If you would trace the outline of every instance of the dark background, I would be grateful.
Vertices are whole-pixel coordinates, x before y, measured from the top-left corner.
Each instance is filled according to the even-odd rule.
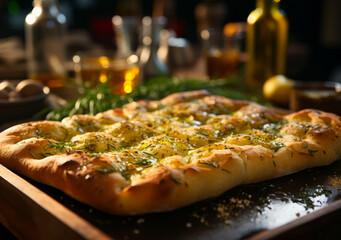
[[[287,15],[290,25],[290,31],[288,55],[288,75],[293,78],[303,80],[332,80],[341,81],[341,0],[312,0],[308,1],[298,0],[281,0],[281,7]],[[65,0],[59,0],[62,10],[66,14],[70,31],[80,29],[88,31],[93,41],[107,47],[112,44],[113,30],[111,23],[111,17],[117,14],[122,15],[136,15],[140,17],[151,15],[154,2],[150,0],[76,0],[69,1]],[[220,4],[225,10],[221,24],[222,25],[228,22],[245,22],[248,15],[255,7],[255,0],[249,0],[202,1],[196,0],[166,0],[166,9],[165,14],[168,19],[168,28],[174,29],[179,37],[185,37],[194,44],[198,44],[197,23],[195,16],[195,9],[199,3]],[[24,17],[32,10],[32,2],[28,0],[0,0],[0,39],[16,35],[24,39]]]

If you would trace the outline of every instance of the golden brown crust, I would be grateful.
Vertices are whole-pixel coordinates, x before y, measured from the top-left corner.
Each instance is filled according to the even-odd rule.
[[[159,101],[142,101],[131,103],[120,109],[110,110],[95,116],[79,115],[67,118],[60,122],[41,121],[27,123],[15,126],[0,133],[0,162],[6,166],[37,181],[56,187],[73,197],[94,207],[109,213],[127,215],[172,210],[201,200],[217,196],[238,185],[261,181],[278,177],[307,168],[329,164],[341,158],[341,118],[333,114],[309,109],[290,114],[254,103],[243,101],[237,101],[218,96],[211,96],[205,91],[195,91],[171,95]]]

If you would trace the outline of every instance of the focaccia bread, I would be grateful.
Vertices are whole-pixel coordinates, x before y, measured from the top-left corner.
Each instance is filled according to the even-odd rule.
[[[61,122],[47,121],[29,122],[9,128],[0,134],[0,163],[13,170],[37,181],[58,188],[76,199],[108,213],[124,215],[139,214],[172,210],[205,199],[215,197],[238,185],[263,181],[292,173],[307,168],[329,164],[341,158],[341,118],[333,114],[310,109],[294,113],[289,113],[246,101],[238,101],[219,96],[214,96],[205,91],[194,91],[173,94],[159,101],[140,101],[127,104],[123,108],[110,110],[93,116],[87,115],[77,115],[66,118]]]

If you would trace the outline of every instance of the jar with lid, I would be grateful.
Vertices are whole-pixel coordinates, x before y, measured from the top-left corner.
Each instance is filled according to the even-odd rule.
[[[65,42],[66,25],[67,23],[65,15],[61,12],[57,0],[34,0],[33,3],[34,9],[26,16],[25,23],[25,38],[28,73],[29,78],[39,81],[52,88],[55,88],[63,86],[66,76],[65,61]]]

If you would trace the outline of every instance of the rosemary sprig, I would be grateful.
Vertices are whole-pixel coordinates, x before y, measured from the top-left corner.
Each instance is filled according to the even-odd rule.
[[[219,166],[217,163],[206,160],[199,160],[198,163],[207,165],[214,168],[218,168]]]
[[[118,96],[111,93],[111,87],[106,83],[99,84],[95,87],[87,86],[83,86],[84,93],[80,98],[68,102],[67,106],[61,108],[48,113],[46,119],[49,120],[55,120],[59,121],[66,117],[78,114],[89,114],[93,115],[110,109],[120,107],[127,103],[141,99],[148,99],[155,100],[160,99],[170,94],[177,92],[195,90],[205,89],[214,94],[236,99],[249,100],[264,102],[260,96],[252,96],[237,90],[235,87],[237,80],[233,78],[224,80],[181,79],[173,77],[158,77],[136,87],[132,93],[125,95]]]
[[[314,155],[312,154],[319,151],[315,149],[316,150],[312,149],[308,149],[309,154],[312,156]]]
[[[149,159],[142,159],[141,161],[135,162],[132,164],[136,167],[148,167],[152,165],[153,163],[154,162]]]
[[[65,150],[67,152],[71,150],[71,147],[66,144],[67,143],[60,142],[52,143],[52,142],[48,140],[49,144],[47,146],[44,150],[48,150],[49,148],[53,148],[61,150],[59,151]]]
[[[35,159],[37,159],[37,157],[31,152],[29,152],[31,156]]]
[[[279,142],[275,142],[274,145],[276,145],[270,148],[270,149],[274,151],[275,152],[276,152],[281,148],[287,146],[285,145],[284,144]]]
[[[181,184],[181,182],[180,178],[175,176],[171,174],[170,176],[173,181],[177,184]]]
[[[97,164],[101,166],[101,168],[92,168],[96,171],[104,173],[110,173],[117,172],[117,170],[112,166],[108,164],[100,163]]]
[[[155,157],[154,154],[144,151],[141,152],[151,157]]]

